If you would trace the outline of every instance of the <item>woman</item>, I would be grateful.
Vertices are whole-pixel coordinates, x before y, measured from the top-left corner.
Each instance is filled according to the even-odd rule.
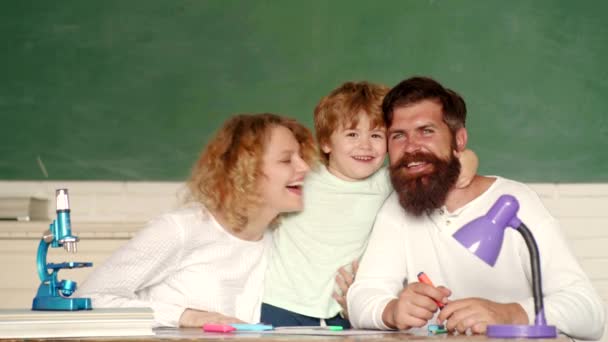
[[[283,213],[302,210],[302,182],[316,154],[312,136],[306,128],[293,120],[270,114],[237,115],[227,121],[203,151],[193,170],[188,185],[194,204],[190,207],[167,213],[152,221],[123,247],[118,250],[99,268],[94,271],[78,291],[78,296],[91,296],[94,307],[150,307],[154,310],[156,326],[199,327],[206,323],[218,323],[255,322],[259,321],[263,280],[271,246],[271,236],[269,230]]]

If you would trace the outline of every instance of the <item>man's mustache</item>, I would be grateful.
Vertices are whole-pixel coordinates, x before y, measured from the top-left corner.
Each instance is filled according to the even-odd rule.
[[[442,161],[442,160],[430,153],[422,152],[417,152],[413,153],[404,153],[398,161],[390,167],[396,170],[402,168],[407,168],[410,163],[415,162],[422,162],[432,164],[436,164]]]

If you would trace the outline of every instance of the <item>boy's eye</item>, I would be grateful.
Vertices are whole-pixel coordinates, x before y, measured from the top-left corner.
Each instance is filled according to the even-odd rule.
[[[279,161],[282,163],[289,164],[291,163],[291,159],[284,159]]]
[[[348,137],[356,137],[357,135],[357,133],[353,132],[349,132],[345,135]]]
[[[373,139],[374,138],[383,139],[385,138],[383,134],[381,134],[375,133],[377,134],[372,134]]]

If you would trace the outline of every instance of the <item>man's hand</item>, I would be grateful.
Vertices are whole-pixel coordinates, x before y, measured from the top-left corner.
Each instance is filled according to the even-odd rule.
[[[446,329],[449,331],[457,331],[464,334],[469,328],[474,334],[485,334],[488,325],[499,324],[528,324],[528,318],[526,313],[520,305],[515,303],[502,304],[479,298],[468,298],[449,302],[440,313],[437,319],[440,323],[447,320]]]
[[[397,299],[393,300],[385,307],[382,318],[387,327],[405,330],[415,327],[421,327],[427,324],[428,321],[433,318],[434,313],[439,309],[435,301],[446,303],[451,291],[443,286],[435,287],[422,283],[415,282],[410,284],[401,291]]]
[[[461,165],[461,169],[459,177],[456,182],[455,187],[460,189],[468,187],[474,178],[477,173],[479,162],[477,155],[470,149],[467,149],[461,152],[455,152],[455,156],[458,157],[459,161]]]
[[[339,269],[335,279],[338,287],[337,291],[333,293],[332,297],[336,300],[343,310],[341,314],[343,318],[348,319],[348,312],[346,299],[347,291],[354,281],[356,273],[358,269],[359,265],[359,261],[355,259],[349,266],[351,267],[344,266]]]
[[[246,323],[236,318],[227,316],[214,312],[201,311],[193,309],[186,309],[182,314],[179,321],[179,326],[184,328],[189,327],[194,327],[199,328],[208,323],[222,324],[239,323]]]

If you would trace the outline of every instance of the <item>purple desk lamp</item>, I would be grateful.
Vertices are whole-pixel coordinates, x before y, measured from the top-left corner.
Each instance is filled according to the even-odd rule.
[[[499,338],[557,338],[557,331],[555,326],[547,325],[544,313],[543,297],[541,283],[540,258],[537,245],[533,236],[528,228],[517,216],[519,205],[518,201],[512,195],[502,195],[491,208],[486,215],[480,217],[470,222],[454,233],[453,237],[474,254],[490,266],[494,266],[501,249],[505,229],[510,226],[521,233],[529,250],[532,275],[532,282],[535,310],[535,320],[534,325],[488,325],[487,330],[487,336]]]

